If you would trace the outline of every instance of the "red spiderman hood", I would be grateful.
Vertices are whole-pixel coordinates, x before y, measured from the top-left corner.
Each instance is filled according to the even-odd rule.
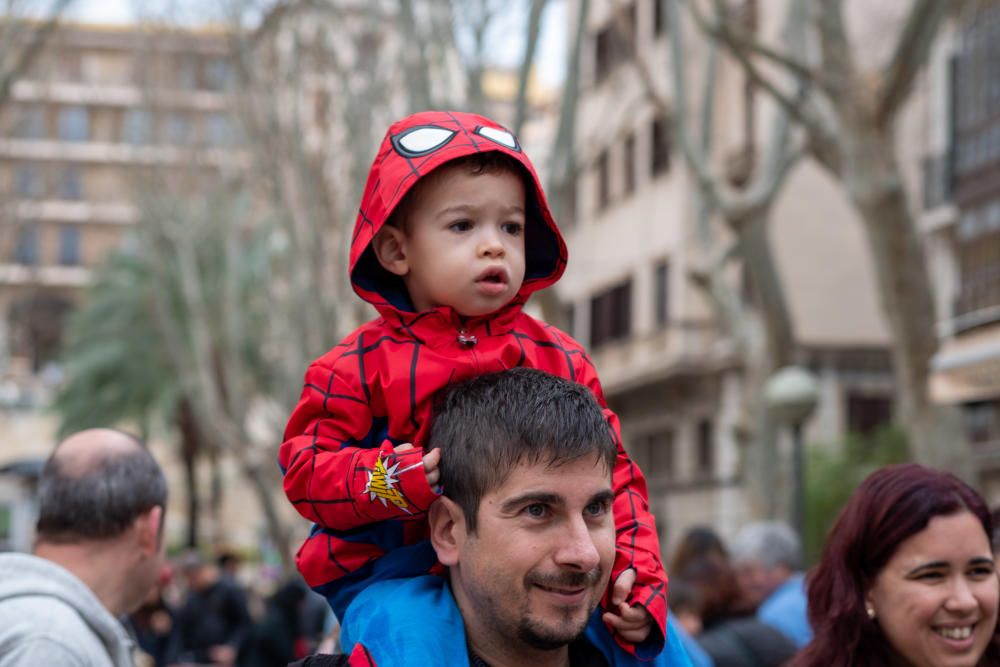
[[[540,181],[531,163],[512,134],[495,122],[482,116],[459,112],[430,111],[414,114],[391,125],[371,167],[353,233],[350,257],[350,277],[355,292],[378,309],[384,317],[414,311],[401,278],[387,271],[379,264],[371,247],[371,241],[406,194],[416,182],[444,163],[479,151],[500,151],[512,157],[522,164],[534,183],[527,193],[527,221],[525,233],[526,257],[525,279],[516,297],[492,317],[516,313],[531,294],[556,282],[564,271],[567,258],[566,246],[549,210]],[[450,320],[454,315],[450,308],[438,308]]]

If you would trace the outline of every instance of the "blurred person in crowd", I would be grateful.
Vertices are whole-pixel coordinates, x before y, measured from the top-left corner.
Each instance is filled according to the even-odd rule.
[[[695,637],[702,632],[702,604],[701,599],[696,588],[688,582],[673,576],[668,591],[668,607],[671,617],[676,623],[679,637],[691,661],[693,667],[714,667],[714,663],[711,658],[702,648]]]
[[[238,582],[238,576],[240,568],[242,564],[242,558],[236,553],[230,550],[222,550],[217,557],[217,565],[221,575],[228,578],[234,582]]]
[[[953,475],[911,463],[885,467],[871,474],[854,492],[829,534],[819,563],[809,576],[809,614],[816,634],[813,642],[792,661],[793,667],[824,667],[849,664],[853,667],[911,666],[916,667],[982,667],[1000,665],[1000,638],[997,633],[997,610],[1000,591],[990,540],[993,528],[984,500],[971,488]]]
[[[250,638],[242,649],[240,663],[241,667],[271,667],[277,665],[283,665],[306,656],[310,649],[302,629],[302,613],[307,593],[306,587],[299,581],[287,581],[268,600],[264,616],[254,629]]]
[[[91,429],[74,434],[57,446],[45,465],[39,481],[39,514],[34,554],[0,554],[0,667],[34,667],[57,665],[96,667],[126,667],[132,665],[133,642],[119,618],[137,609],[154,586],[164,564],[163,528],[168,486],[160,467],[139,439],[111,429]]]
[[[691,629],[700,647],[716,667],[779,667],[795,654],[797,648],[790,638],[760,620],[745,607],[739,606],[735,577],[727,563],[712,557],[689,563],[683,573],[673,575],[668,595],[671,600],[678,598],[678,621],[683,614],[683,625]]]
[[[804,575],[801,571],[802,550],[799,538],[787,524],[777,521],[765,521],[748,524],[741,529],[730,546],[730,554],[740,588],[750,604],[757,608],[757,618],[785,634],[800,648],[810,641],[812,633],[807,617]]]
[[[166,565],[161,571],[157,584],[152,588],[140,607],[129,616],[130,623],[140,649],[149,657],[150,664],[156,667],[165,667],[175,662],[178,652],[178,636],[175,625],[175,612],[165,599],[163,590],[169,585],[173,571]]]
[[[698,525],[690,528],[684,535],[677,546],[670,564],[669,572],[680,572],[693,562],[708,558],[715,559],[728,563],[729,555],[723,541],[711,527]]]
[[[233,580],[223,576],[218,566],[210,564],[194,551],[184,556],[180,568],[188,586],[187,596],[177,615],[177,625],[180,647],[180,662],[209,664],[221,667],[230,667],[235,664],[240,648],[251,632],[253,625],[244,591]]]

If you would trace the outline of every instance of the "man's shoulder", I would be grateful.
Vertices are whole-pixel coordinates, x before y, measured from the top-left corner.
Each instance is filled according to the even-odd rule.
[[[99,637],[75,608],[60,598],[44,595],[21,595],[0,600],[0,667],[7,667],[48,664],[85,665],[103,666],[112,664]]]

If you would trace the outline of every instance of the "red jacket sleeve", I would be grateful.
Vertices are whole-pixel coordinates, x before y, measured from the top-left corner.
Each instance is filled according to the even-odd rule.
[[[303,516],[326,528],[346,530],[388,519],[422,518],[437,494],[428,486],[422,465],[423,450],[417,447],[405,452],[395,453],[391,442],[377,431],[369,397],[356,374],[345,363],[343,370],[316,362],[306,372],[304,388],[299,403],[290,417],[279,453],[279,462],[284,472],[284,490],[290,501]]]
[[[640,605],[650,613],[655,626],[650,636],[640,648],[615,637],[621,646],[641,659],[654,657],[663,649],[666,635],[667,601],[667,575],[662,565],[660,548],[654,518],[649,509],[648,493],[644,476],[638,467],[630,458],[623,447],[618,417],[607,406],[603,391],[592,363],[587,355],[580,355],[581,362],[576,365],[576,381],[590,389],[603,407],[617,445],[617,457],[612,479],[615,497],[613,508],[616,530],[616,554],[608,590],[603,601],[604,608],[611,608],[611,593],[614,581],[628,568],[636,570],[636,582],[626,602],[633,606]]]

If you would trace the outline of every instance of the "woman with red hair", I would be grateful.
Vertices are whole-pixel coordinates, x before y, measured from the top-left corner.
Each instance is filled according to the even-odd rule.
[[[792,667],[880,667],[891,665],[922,667],[967,667],[1000,666],[1000,638],[997,633],[997,612],[1000,589],[991,544],[992,524],[985,502],[973,489],[951,474],[935,471],[913,463],[886,467],[871,474],[855,491],[830,532],[820,562],[807,581],[810,622],[815,632],[814,640],[791,662]]]

